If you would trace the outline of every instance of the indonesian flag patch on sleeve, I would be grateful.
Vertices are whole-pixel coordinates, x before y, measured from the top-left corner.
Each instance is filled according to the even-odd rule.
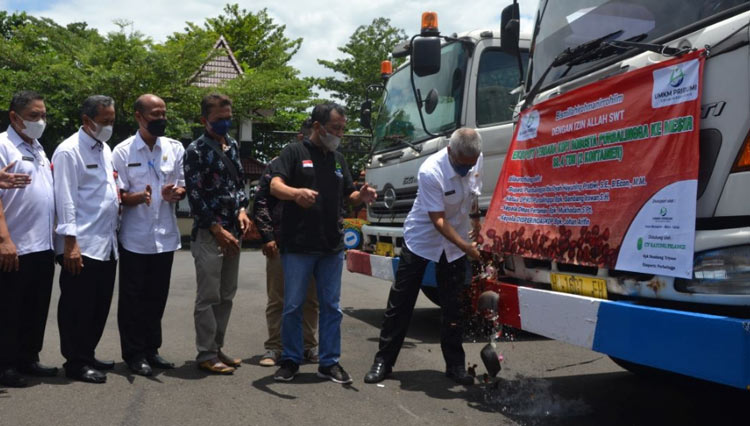
[[[312,160],[302,160],[302,164],[303,168],[313,168],[313,164]]]

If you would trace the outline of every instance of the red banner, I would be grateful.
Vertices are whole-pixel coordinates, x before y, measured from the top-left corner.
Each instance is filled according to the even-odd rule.
[[[702,73],[704,58],[702,50],[677,58],[632,71],[588,85],[535,105],[521,114],[488,211],[482,233],[485,250],[561,262],[675,276],[691,277],[692,269],[699,151],[698,140]]]

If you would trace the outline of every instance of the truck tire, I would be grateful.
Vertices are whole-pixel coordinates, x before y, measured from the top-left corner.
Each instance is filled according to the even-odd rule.
[[[437,287],[430,287],[422,286],[421,289],[423,294],[433,303],[438,306],[441,306],[439,298],[439,294],[438,289]]]

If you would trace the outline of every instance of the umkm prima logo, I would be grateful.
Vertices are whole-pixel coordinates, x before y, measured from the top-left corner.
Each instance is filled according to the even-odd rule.
[[[672,70],[669,81],[670,86],[675,87],[675,88],[680,86],[684,80],[685,75],[681,67],[674,67]]]

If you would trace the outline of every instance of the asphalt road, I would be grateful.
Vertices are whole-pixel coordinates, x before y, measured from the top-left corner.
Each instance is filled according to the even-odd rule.
[[[316,365],[303,365],[294,383],[277,383],[272,380],[273,369],[257,365],[266,335],[264,258],[258,251],[246,250],[242,252],[240,282],[226,341],[226,352],[244,358],[244,365],[232,376],[209,376],[196,369],[192,310],[195,294],[194,269],[189,251],[176,253],[170,295],[163,323],[164,343],[160,354],[178,364],[178,369],[160,372],[149,378],[131,375],[121,360],[116,320],[116,295],[97,357],[119,361],[104,386],[69,381],[62,376],[50,379],[30,379],[31,386],[23,389],[0,389],[0,425],[267,425],[284,424],[377,425],[406,424],[487,425],[513,424],[538,425],[748,424],[749,393],[695,381],[671,377],[643,378],[624,371],[602,354],[527,334],[515,333],[500,344],[505,360],[497,382],[462,388],[444,377],[439,341],[439,310],[425,298],[420,296],[407,340],[393,374],[379,386],[362,383],[377,346],[377,338],[389,283],[345,272],[343,280],[342,364],[355,380],[352,386],[342,386],[315,377]],[[56,279],[42,359],[48,365],[62,365],[56,316],[59,293]],[[484,342],[466,342],[467,362],[478,364],[478,374],[485,372],[478,354]]]

